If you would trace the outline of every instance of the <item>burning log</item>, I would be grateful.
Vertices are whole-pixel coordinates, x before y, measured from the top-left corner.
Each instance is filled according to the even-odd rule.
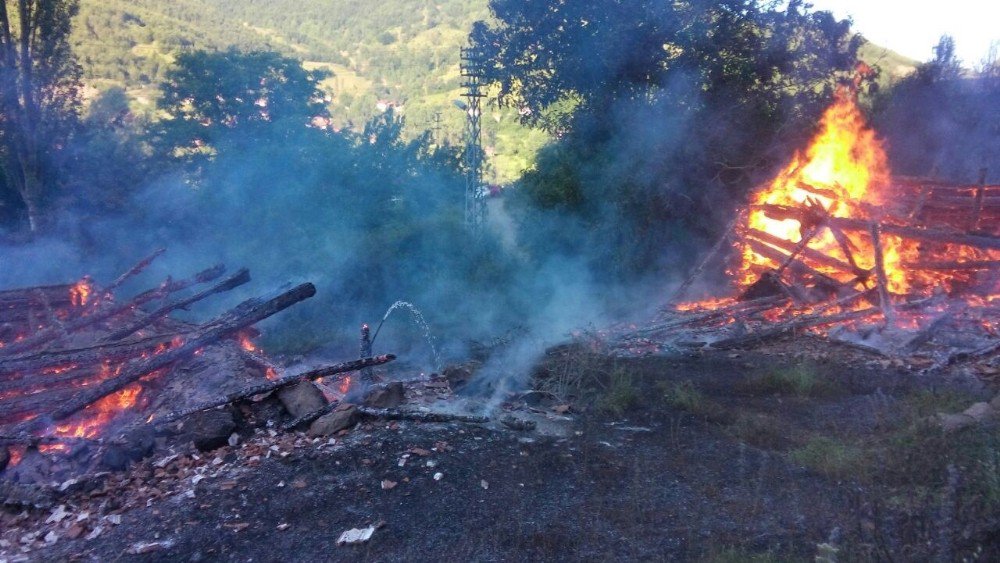
[[[836,258],[810,248],[807,246],[800,250],[802,256],[811,261],[826,267],[834,268],[846,274],[858,272],[853,265],[841,261]],[[750,229],[746,232],[748,237],[778,248],[787,252],[791,252],[795,244],[766,232],[754,229]],[[860,271],[867,272],[865,269]]]
[[[0,349],[0,355],[7,356],[19,354],[62,339],[66,333],[73,333],[133,310],[156,299],[160,299],[195,284],[213,280],[222,274],[225,268],[219,265],[201,272],[189,279],[178,282],[172,282],[169,278],[157,288],[149,290],[140,294],[125,304],[115,307],[107,307],[102,310],[98,310],[65,325],[63,332],[53,329],[43,330],[27,338]]]
[[[244,268],[229,278],[212,287],[191,296],[163,306],[131,324],[121,328],[104,338],[105,342],[120,340],[164,317],[175,310],[184,309],[193,304],[215,294],[226,292],[249,282],[251,278],[248,269]]]
[[[971,235],[958,232],[936,229],[911,227],[886,223],[881,223],[880,228],[881,233],[896,235],[912,239],[949,244],[954,244],[976,248],[996,250],[1000,249],[1000,237],[984,235]],[[869,222],[861,219],[841,218],[830,218],[831,223],[847,231],[865,231],[869,229]]]
[[[99,364],[106,361],[115,363],[155,352],[169,346],[176,340],[187,336],[188,332],[178,332],[152,336],[144,339],[112,344],[103,344],[82,348],[39,353],[0,360],[0,376],[4,376],[5,382],[32,377],[34,372],[48,368],[69,365],[85,366]]]
[[[880,234],[880,225],[876,222],[871,222],[869,228],[869,232],[871,236],[874,252],[876,277],[880,306],[884,318],[890,327],[895,325],[895,315],[889,295],[887,278],[884,263],[884,258]]]
[[[643,335],[659,333],[672,329],[684,327],[739,315],[750,314],[757,311],[770,309],[788,302],[788,297],[784,295],[774,295],[746,301],[739,301],[730,305],[711,310],[703,313],[674,320],[651,327],[634,331],[635,335]]]
[[[793,258],[790,263],[789,268],[792,272],[799,274],[806,274],[832,287],[836,287],[842,284],[836,280],[798,260]],[[780,263],[789,258],[789,254],[752,239],[748,239],[748,244],[753,251],[758,254],[774,261]]]
[[[939,329],[945,324],[953,319],[958,311],[946,311],[937,317],[899,348],[903,351],[910,353],[914,352],[921,346],[930,340]]]
[[[203,325],[199,333],[187,340],[178,347],[126,366],[120,374],[79,392],[70,400],[52,412],[49,417],[38,417],[19,425],[17,433],[32,431],[47,423],[47,418],[57,421],[67,418],[96,401],[123,388],[147,374],[173,364],[192,355],[205,346],[233,334],[315,294],[315,287],[309,283],[304,283],[270,300],[250,299],[215,320]]]
[[[342,373],[357,371],[364,368],[380,365],[393,361],[396,357],[390,353],[369,358],[336,364],[318,369],[253,386],[202,404],[166,415],[150,421],[151,424],[160,425],[167,424],[195,413],[275,391],[283,387],[307,380],[309,381]]]
[[[879,308],[872,307],[864,309],[829,315],[819,313],[811,315],[804,315],[749,334],[732,337],[717,341],[711,344],[714,349],[727,349],[740,347],[752,343],[757,343],[784,335],[802,329],[862,319],[880,312]]]
[[[949,271],[958,270],[989,270],[1000,269],[1000,260],[983,260],[981,261],[933,261],[912,263],[904,265],[906,268],[914,270]]]

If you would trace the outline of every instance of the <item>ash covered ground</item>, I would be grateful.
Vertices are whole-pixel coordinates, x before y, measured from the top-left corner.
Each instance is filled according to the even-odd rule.
[[[613,358],[574,344],[553,348],[533,372],[534,393],[507,397],[487,425],[368,420],[332,438],[248,429],[236,444],[201,453],[191,448],[140,462],[127,472],[106,474],[67,487],[36,507],[5,507],[0,560],[280,561],[293,557],[304,560],[564,560],[568,559],[749,560],[808,560],[833,554],[841,560],[959,558],[990,560],[1000,556],[1000,488],[995,479],[998,430],[988,417],[959,430],[941,428],[939,413],[954,413],[995,396],[995,365],[970,366],[927,377],[906,365],[807,338],[777,342],[753,351],[712,352],[682,357]],[[408,402],[434,406],[475,402],[435,385],[408,384]],[[344,530],[375,528],[367,542],[337,545]],[[537,423],[534,430],[515,430],[499,421],[508,416]]]

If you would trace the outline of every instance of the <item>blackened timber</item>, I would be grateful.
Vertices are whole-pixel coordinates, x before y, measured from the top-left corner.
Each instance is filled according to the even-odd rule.
[[[7,379],[0,381],[0,394],[13,392],[19,395],[23,395],[39,389],[49,389],[65,387],[69,384],[79,385],[78,381],[95,378],[99,370],[95,365],[81,368],[74,365],[65,370],[53,373],[33,373],[16,378]],[[0,406],[5,405],[5,400],[0,398]]]
[[[299,417],[294,419],[281,427],[281,431],[289,431],[301,425],[309,423],[331,412],[340,405],[339,401],[335,400],[314,411],[305,414]]]
[[[988,249],[1000,249],[1000,237],[984,235],[973,235],[935,229],[928,229],[897,225],[890,223],[882,223],[879,228],[882,233],[920,240],[949,244],[953,244]],[[861,219],[841,218],[831,218],[830,222],[845,230],[862,231],[867,231],[869,222]]]
[[[684,327],[699,323],[713,321],[719,319],[746,315],[784,305],[790,299],[785,295],[773,295],[745,301],[738,301],[729,305],[716,308],[708,311],[691,314],[686,313],[683,317],[653,326],[637,330],[631,334],[639,335],[656,333],[675,328]]]
[[[711,348],[722,349],[736,348],[747,344],[756,343],[781,336],[802,329],[862,319],[878,313],[880,309],[875,306],[860,310],[828,315],[822,314],[804,315],[788,321],[771,326],[767,328],[743,335],[724,339],[711,344]]]
[[[111,283],[108,287],[104,289],[104,293],[110,293],[122,285],[124,282],[145,270],[152,262],[166,251],[166,248],[160,248],[141,260]]]
[[[872,241],[874,253],[874,261],[880,306],[884,317],[889,326],[895,325],[895,314],[891,300],[889,296],[888,283],[884,265],[884,255],[881,241],[880,226],[877,222],[871,222],[869,226],[869,231]]]
[[[705,269],[719,253],[726,243],[732,236],[738,224],[743,221],[742,212],[730,221],[730,222],[722,236],[719,238],[710,250],[696,267],[674,292],[667,303],[675,303],[681,299],[693,282],[697,280]]]
[[[183,309],[210,296],[231,290],[250,281],[250,274],[248,269],[244,268],[232,276],[212,287],[188,297],[163,306],[131,324],[116,331],[102,340],[106,342],[120,340],[164,317],[175,310]]]
[[[776,263],[781,263],[789,257],[785,252],[753,239],[746,241],[755,253],[774,261]],[[800,274],[808,274],[833,285],[839,285],[840,282],[798,260],[793,258],[789,266],[793,272]]]
[[[9,380],[31,376],[35,372],[47,368],[73,364],[79,366],[100,364],[105,361],[119,363],[146,354],[151,353],[170,345],[176,339],[181,339],[189,333],[183,332],[157,335],[142,339],[110,344],[104,344],[83,348],[38,353],[0,360],[0,379]],[[19,374],[15,376],[9,374]]]
[[[170,413],[149,422],[155,425],[163,425],[198,412],[221,406],[250,398],[254,396],[272,392],[286,386],[307,380],[313,380],[337,374],[357,371],[361,369],[384,364],[395,360],[396,356],[391,354],[386,354],[368,358],[335,364],[318,369],[280,379],[270,381],[236,391],[227,395],[184,410]]]
[[[67,418],[94,402],[123,388],[147,374],[173,364],[194,354],[205,346],[241,330],[315,295],[316,290],[312,283],[304,283],[269,300],[253,299],[246,301],[217,319],[203,326],[204,330],[187,340],[179,346],[146,359],[130,363],[123,370],[121,374],[81,391],[65,404],[51,412],[51,418],[57,421]],[[29,421],[24,431],[29,430],[36,425]]]
[[[163,284],[156,288],[148,290],[138,295],[128,302],[118,306],[106,306],[63,326],[64,330],[47,329],[0,349],[0,355],[8,356],[33,350],[39,347],[59,339],[66,333],[72,333],[112,318],[137,308],[156,299],[162,299],[174,292],[182,290],[197,283],[203,283],[216,278],[223,273],[222,266],[215,266],[197,274],[192,278],[178,282],[174,282],[168,278]]]
[[[483,416],[454,414],[435,412],[406,411],[395,409],[384,409],[361,406],[357,407],[359,413],[364,416],[389,420],[407,420],[423,422],[451,422],[484,423],[488,422],[490,418]]]
[[[0,422],[6,423],[29,414],[37,414],[49,412],[53,406],[72,399],[80,390],[76,388],[65,388],[38,392],[32,394],[8,398],[0,401]]]

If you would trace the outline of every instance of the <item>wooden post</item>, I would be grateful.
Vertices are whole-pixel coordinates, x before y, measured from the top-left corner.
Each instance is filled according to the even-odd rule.
[[[978,186],[975,193],[975,202],[968,230],[973,231],[977,230],[982,213],[984,197],[987,172],[988,168],[981,168],[980,171]]]
[[[888,326],[895,326],[895,315],[889,295],[887,278],[884,265],[884,257],[880,235],[880,225],[876,222],[871,222],[869,228],[869,232],[872,238],[878,292],[880,301],[880,307]]]

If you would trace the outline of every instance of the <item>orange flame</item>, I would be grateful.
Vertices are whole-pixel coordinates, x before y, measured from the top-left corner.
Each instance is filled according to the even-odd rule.
[[[889,174],[886,155],[873,131],[868,127],[851,94],[842,90],[821,118],[819,132],[805,151],[796,153],[789,163],[765,189],[759,191],[753,199],[753,205],[782,205],[800,208],[809,200],[817,203],[833,217],[851,217],[862,204],[879,204],[879,191],[871,189],[888,184]],[[795,219],[776,220],[759,208],[752,208],[748,215],[747,227],[761,231],[793,243],[799,242],[803,236],[801,223]],[[754,251],[748,245],[743,249],[740,285],[744,287],[754,283],[762,271],[778,266],[773,260]],[[845,262],[847,257],[830,231],[823,231],[808,246]],[[870,255],[870,242],[851,239],[861,252],[854,253],[860,267],[867,268],[873,264],[861,264],[860,257]],[[836,276],[837,272],[818,270]]]
[[[70,299],[72,306],[79,307],[85,306],[93,292],[93,288],[91,283],[89,277],[85,277],[70,288]]]
[[[352,381],[352,376],[344,376],[338,384],[338,390],[341,395],[346,395],[350,389]]]
[[[253,342],[250,336],[245,333],[239,333],[239,341],[240,345],[245,351],[252,352],[256,352],[258,349],[256,345]]]

